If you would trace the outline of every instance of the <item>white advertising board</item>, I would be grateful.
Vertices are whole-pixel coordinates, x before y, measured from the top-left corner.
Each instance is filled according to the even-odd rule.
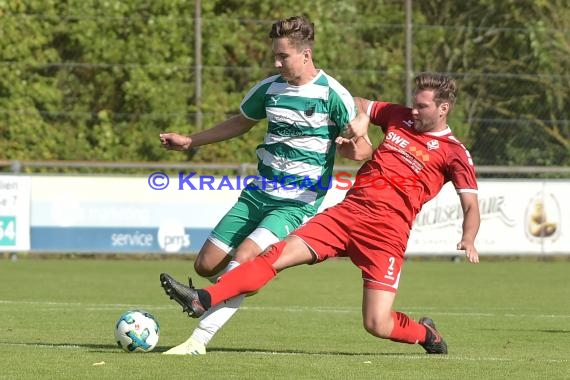
[[[6,251],[10,252],[21,251],[26,251],[30,249],[30,178],[22,176],[0,175],[0,251]]]
[[[475,245],[481,254],[570,254],[570,225],[568,221],[570,206],[567,194],[570,194],[570,181],[495,180],[479,180],[479,200],[481,215],[481,225]],[[413,227],[408,246],[408,253],[427,254],[456,254],[455,247],[461,236],[462,213],[457,194],[451,185],[447,184],[438,196],[426,204],[416,219]]]
[[[176,173],[169,176],[170,183],[162,190],[151,189],[165,183],[165,178],[136,177],[104,176],[32,176],[31,208],[32,250],[63,252],[70,250],[74,252],[156,252],[187,253],[196,252],[219,220],[235,202],[241,191],[235,185],[245,180],[233,177],[225,180],[233,186],[201,186],[197,178],[181,182]],[[476,244],[481,255],[570,254],[570,224],[565,221],[569,218],[570,202],[565,194],[570,194],[570,180],[479,180],[479,198],[482,222]],[[461,253],[454,249],[461,236],[462,214],[458,196],[451,185],[447,184],[438,196],[426,204],[416,219],[410,236],[407,255],[456,255]],[[342,200],[346,191],[333,185],[320,209],[333,205]]]

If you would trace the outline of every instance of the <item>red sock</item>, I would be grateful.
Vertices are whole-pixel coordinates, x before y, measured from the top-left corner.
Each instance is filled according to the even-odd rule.
[[[398,342],[411,344],[424,343],[426,334],[426,328],[421,324],[408,317],[406,314],[399,312],[392,312],[392,319],[394,323],[394,326],[389,338],[390,340]]]
[[[204,289],[211,295],[211,305],[215,305],[238,295],[257,291],[276,276],[276,272],[272,265],[281,254],[284,246],[284,241],[274,245],[266,252],[252,261],[245,263],[226,273],[221,277],[219,282]]]

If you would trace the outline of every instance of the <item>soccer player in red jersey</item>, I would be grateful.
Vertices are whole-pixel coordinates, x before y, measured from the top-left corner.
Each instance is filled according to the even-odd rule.
[[[317,263],[333,257],[348,257],[362,271],[363,285],[363,320],[365,329],[374,336],[398,342],[413,344],[418,343],[430,354],[447,354],[447,346],[430,317],[423,317],[416,322],[403,313],[392,309],[399,282],[406,247],[413,221],[424,203],[436,196],[446,182],[451,181],[459,196],[464,218],[461,239],[457,245],[457,250],[464,250],[469,263],[478,263],[479,259],[474,243],[480,223],[475,170],[469,152],[452,134],[447,124],[447,117],[456,100],[457,88],[455,81],[448,76],[434,73],[421,73],[415,79],[414,101],[411,108],[392,103],[356,99],[362,123],[354,123],[351,128],[352,138],[366,135],[368,122],[380,126],[385,134],[384,140],[358,172],[355,183],[342,202],[317,215],[282,241],[271,246],[260,256],[228,273],[215,285],[199,290],[181,284],[167,274],[160,274],[161,284],[168,296],[178,302],[191,317],[198,317],[213,305],[240,294],[255,292],[276,276],[277,272],[296,265]]]

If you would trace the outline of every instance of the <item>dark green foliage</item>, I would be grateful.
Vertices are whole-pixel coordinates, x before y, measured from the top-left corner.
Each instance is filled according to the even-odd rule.
[[[199,149],[194,155],[166,152],[159,146],[158,135],[162,130],[189,133],[212,126],[238,111],[241,98],[253,84],[274,72],[268,32],[273,21],[296,13],[308,15],[316,24],[315,62],[357,96],[405,102],[405,11],[402,1],[332,1],[328,0],[275,2],[261,1],[203,1],[201,9],[202,51],[202,87],[201,104],[196,97],[195,26],[194,2],[177,0],[145,2],[135,1],[78,1],[8,0],[0,3],[0,144],[1,159],[42,160],[167,161],[191,159],[200,162],[255,162],[255,146],[260,142],[266,126],[262,123],[244,137]],[[570,131],[568,112],[570,80],[570,8],[567,0],[537,1],[427,1],[413,2],[413,72],[428,70],[449,72],[460,81],[462,92],[449,124],[466,143],[480,165],[569,165]],[[372,131],[373,140],[378,143],[380,132]],[[202,125],[197,125],[197,111],[202,115]]]

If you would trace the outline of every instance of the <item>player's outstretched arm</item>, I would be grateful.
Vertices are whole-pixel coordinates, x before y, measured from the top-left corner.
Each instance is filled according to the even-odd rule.
[[[181,135],[176,133],[161,133],[159,137],[164,149],[183,151],[196,147],[226,140],[242,135],[251,129],[257,122],[246,118],[241,114],[229,118],[229,119],[207,130],[188,136]]]
[[[457,245],[457,250],[464,250],[468,261],[472,263],[479,263],[479,258],[478,253],[475,247],[474,242],[480,226],[480,214],[477,194],[473,193],[460,193],[459,196],[464,218],[463,222],[462,231],[463,231],[461,240]]]
[[[347,138],[362,137],[366,136],[368,131],[368,127],[370,119],[366,112],[367,108],[371,101],[361,98],[354,98],[355,104],[357,108],[357,116],[353,120],[349,122],[345,129],[345,133],[343,133],[343,137]]]

